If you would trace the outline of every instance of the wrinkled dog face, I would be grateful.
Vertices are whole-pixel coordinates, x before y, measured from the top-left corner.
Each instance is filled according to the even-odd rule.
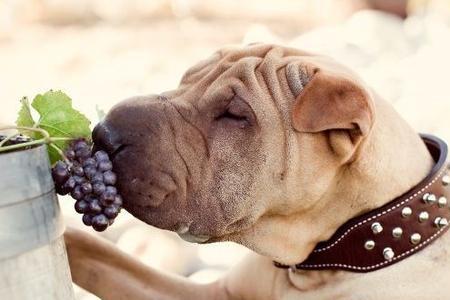
[[[111,110],[104,122],[97,127],[94,133],[94,140],[97,146],[113,154],[115,170],[119,173],[119,188],[125,199],[125,208],[136,217],[158,227],[175,231],[187,240],[198,242],[236,239],[240,232],[247,231],[264,217],[298,209],[300,195],[314,194],[314,184],[307,184],[313,177],[320,185],[319,172],[330,162],[324,161],[311,164],[310,170],[304,168],[300,174],[299,165],[310,157],[316,149],[305,147],[300,151],[299,144],[301,139],[292,127],[292,107],[296,99],[315,71],[315,67],[308,64],[309,54],[293,49],[277,47],[270,45],[256,45],[243,48],[221,50],[209,59],[198,64],[186,72],[178,89],[156,96],[136,97],[120,103]],[[306,200],[300,205],[304,208],[311,204]]]

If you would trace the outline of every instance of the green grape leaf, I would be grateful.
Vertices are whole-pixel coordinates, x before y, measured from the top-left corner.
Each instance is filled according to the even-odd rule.
[[[49,133],[50,137],[84,138],[90,141],[90,121],[82,114],[72,107],[72,100],[64,93],[60,91],[54,91],[50,90],[43,95],[39,94],[34,98],[31,105],[39,113],[39,120],[35,123],[33,121],[29,106],[25,101],[22,101],[22,105],[17,122],[17,126],[37,127],[45,130]],[[52,164],[61,159],[61,157],[57,150],[52,147],[48,147],[49,156]],[[66,141],[57,141],[53,143],[60,149],[64,151],[70,142]],[[33,138],[42,138],[41,133],[32,133],[26,132]]]

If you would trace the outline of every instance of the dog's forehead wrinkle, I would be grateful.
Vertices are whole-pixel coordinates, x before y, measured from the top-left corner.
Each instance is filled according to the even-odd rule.
[[[215,98],[216,95],[227,94],[232,94],[233,91],[245,90],[250,89],[256,91],[257,87],[257,82],[255,73],[257,68],[262,60],[259,58],[253,58],[249,59],[247,58],[241,62],[237,63],[216,77],[212,79],[210,84],[201,94],[201,98],[207,101],[211,98]]]
[[[275,45],[264,45],[253,48],[249,51],[248,49],[243,49],[230,51],[224,50],[219,52],[220,59],[217,59],[218,56],[214,55],[209,59],[202,61],[195,65],[184,74],[180,84],[181,85],[207,80],[215,80],[230,68],[240,68],[244,73],[252,70],[252,65],[258,66],[261,61],[270,60],[280,60],[284,54],[284,49]]]
[[[206,106],[207,109],[210,104],[218,104],[217,101],[221,101],[226,102],[230,100],[233,96],[236,90],[240,89],[240,87],[244,85],[241,79],[235,77],[231,77],[224,80],[218,79],[212,82],[211,85],[206,88],[197,99],[197,105],[202,106]],[[223,81],[227,82],[224,85]]]
[[[212,75],[213,78],[218,76],[229,68],[237,64],[242,60],[262,59],[264,61],[268,60],[271,61],[291,60],[293,56],[301,58],[310,56],[311,54],[297,49],[270,44],[265,44],[261,45],[256,45],[245,48],[238,48],[234,47],[221,49],[215,53],[209,58],[198,63],[189,69],[183,76],[179,85],[192,84]]]

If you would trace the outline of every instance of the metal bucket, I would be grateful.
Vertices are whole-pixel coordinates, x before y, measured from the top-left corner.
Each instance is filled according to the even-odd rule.
[[[46,145],[33,148],[32,149],[0,154],[0,299],[4,300],[27,299],[59,299],[74,299],[71,278],[63,236],[64,226],[59,205],[50,172],[50,167]]]

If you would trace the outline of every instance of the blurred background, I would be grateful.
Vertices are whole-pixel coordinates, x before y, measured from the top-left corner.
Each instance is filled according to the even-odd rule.
[[[20,97],[44,92],[50,89],[62,89],[73,98],[75,106],[96,123],[98,109],[107,110],[118,101],[134,95],[156,93],[175,88],[183,73],[188,67],[225,45],[255,42],[275,42],[329,55],[356,70],[371,86],[392,103],[397,109],[418,131],[437,134],[450,142],[450,0],[207,0],[0,0],[0,124],[12,124],[15,120]],[[100,235],[116,244],[119,248],[148,265],[169,272],[174,272],[200,282],[214,281],[249,251],[235,244],[227,243],[200,246],[186,243],[173,234],[149,227],[123,212],[112,227]],[[67,225],[85,229],[72,207],[72,199],[60,198]],[[98,299],[85,291],[76,288],[77,299]]]

